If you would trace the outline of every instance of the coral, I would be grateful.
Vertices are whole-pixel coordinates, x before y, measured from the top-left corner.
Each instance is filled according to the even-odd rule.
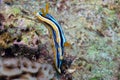
[[[18,79],[24,79],[33,80],[31,79],[38,80],[49,80],[51,79],[56,80],[57,78],[61,80],[70,80],[72,79],[71,74],[71,73],[75,71],[70,72],[72,71],[69,70],[75,70],[73,69],[69,69],[74,58],[75,57],[69,56],[71,57],[66,57],[64,61],[62,62],[64,63],[62,69],[62,74],[58,76],[56,71],[54,67],[53,66],[53,59],[51,59],[51,57],[46,56],[44,52],[44,55],[39,53],[39,55],[37,53],[37,58],[39,56],[41,56],[38,59],[34,58],[36,59],[31,59],[30,56],[36,55],[36,54],[29,53],[30,52],[34,50],[35,49],[31,50],[27,50],[27,52],[30,54],[26,56],[28,57],[23,57],[23,55],[20,57],[20,56],[16,58],[15,57],[11,57],[11,55],[15,54],[13,55],[20,54],[20,53],[17,52],[23,52],[22,51],[21,47],[20,45],[18,46],[18,50],[14,47],[8,49],[11,49],[11,50],[8,50],[9,52],[8,54],[10,55],[10,56],[9,56],[0,57],[0,79],[5,78],[3,79],[10,78],[7,80]],[[27,47],[23,47],[25,49],[29,48]],[[28,54],[25,52],[26,54],[24,54],[24,55]],[[0,52],[3,53],[5,52]],[[19,48],[20,46],[21,48]],[[13,51],[12,49],[14,49]],[[19,50],[21,49],[21,51]],[[24,53],[24,49],[23,51]],[[41,49],[40,51],[42,51]],[[35,51],[36,53],[36,50]]]
[[[55,72],[52,67],[51,65],[47,64],[43,64],[42,63],[41,68],[37,76],[39,77],[36,79],[41,80],[46,80],[53,79],[54,78],[54,74]]]
[[[21,70],[25,71],[24,72],[37,73],[38,72],[40,67],[39,63],[35,62],[31,62],[29,59],[25,58],[24,58],[22,59],[21,60]]]
[[[6,76],[10,78],[11,79],[21,79],[34,80],[32,79],[36,80],[39,80],[44,79],[49,80],[54,78],[55,71],[51,65],[50,64],[35,62],[36,61],[32,61],[26,58],[0,58],[0,79],[2,75],[2,77],[5,77]],[[34,77],[33,75],[34,73]],[[25,73],[27,74],[24,74]]]
[[[1,64],[2,66],[1,67],[1,71],[0,71],[3,76],[8,76],[9,77],[21,74],[22,72],[19,67],[19,63],[17,59],[11,59],[7,58],[9,59],[3,59]]]

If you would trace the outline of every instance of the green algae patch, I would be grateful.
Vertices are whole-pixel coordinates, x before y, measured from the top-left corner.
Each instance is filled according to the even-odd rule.
[[[14,7],[15,8],[12,8],[13,15],[14,13],[15,15],[20,14],[21,10],[18,8]]]
[[[98,77],[94,77],[89,80],[100,80],[102,78]]]

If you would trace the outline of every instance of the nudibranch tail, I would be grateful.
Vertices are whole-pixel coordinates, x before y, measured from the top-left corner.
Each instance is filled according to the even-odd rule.
[[[41,21],[46,24],[48,29],[50,33],[50,37],[52,34],[52,37],[53,41],[52,39],[53,47],[52,45],[54,56],[54,61],[56,68],[59,73],[61,73],[61,69],[62,63],[64,56],[63,58],[64,52],[64,44],[66,41],[66,37],[65,39],[64,33],[61,26],[60,25],[57,20],[54,20],[56,19],[49,14],[48,15],[48,10],[49,6],[47,3],[46,8],[46,13],[43,8],[41,11],[41,12],[36,13],[37,18]]]

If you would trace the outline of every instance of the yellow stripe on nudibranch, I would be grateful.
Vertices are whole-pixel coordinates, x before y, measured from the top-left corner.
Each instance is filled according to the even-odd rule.
[[[36,15],[38,18],[40,20],[44,22],[45,22],[51,26],[52,26],[52,27],[56,32],[57,35],[59,35],[59,33],[58,29],[55,24],[51,21],[45,18],[40,15],[39,14],[38,12]],[[60,42],[60,37],[57,37],[57,42]]]

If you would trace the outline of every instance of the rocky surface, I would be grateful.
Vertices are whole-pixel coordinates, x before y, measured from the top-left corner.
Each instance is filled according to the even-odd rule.
[[[17,79],[17,80],[21,79],[32,80],[32,79],[36,80],[47,80],[51,79],[56,80],[60,79],[61,80],[120,80],[120,53],[119,55],[120,49],[120,1],[118,0],[28,0],[0,0],[0,78],[8,80]],[[45,8],[46,3],[49,3],[50,5],[49,13],[57,19],[62,27],[65,33],[66,38],[71,44],[73,48],[65,47],[65,59],[63,65],[63,74],[57,76],[57,73],[53,66],[53,54],[50,42],[48,30],[45,27],[45,25],[37,20],[33,13],[38,11],[42,8]],[[54,72],[49,73],[50,69]],[[48,66],[46,70],[45,66]],[[8,74],[10,70],[11,74]]]

